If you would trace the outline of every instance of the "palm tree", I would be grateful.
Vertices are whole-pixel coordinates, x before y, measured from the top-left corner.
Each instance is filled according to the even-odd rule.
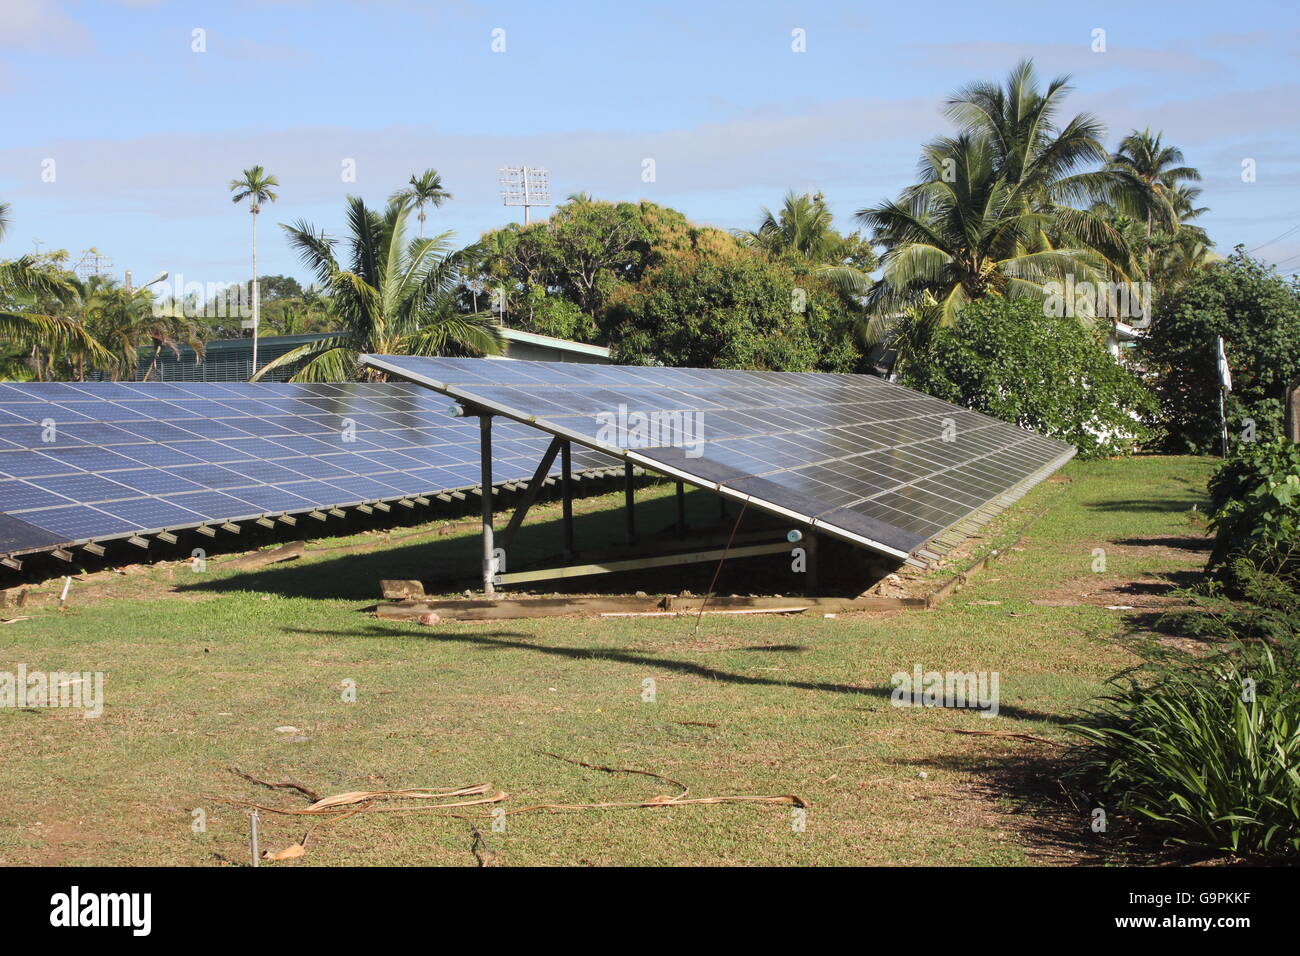
[[[232,202],[237,203],[250,198],[250,210],[252,217],[253,318],[252,367],[255,373],[257,368],[257,350],[260,314],[260,301],[256,260],[256,226],[262,203],[267,201],[274,202],[278,197],[273,188],[280,185],[276,176],[267,175],[261,165],[256,165],[243,171],[242,177],[231,181],[229,187],[232,193]]]
[[[922,182],[905,190],[899,199],[857,212],[857,219],[874,230],[875,240],[887,248],[882,258],[883,278],[866,294],[869,314],[868,340],[879,341],[895,318],[929,294],[938,305],[938,325],[951,325],[961,307],[971,300],[992,294],[1043,296],[1048,281],[1063,281],[1071,273],[1080,281],[1100,281],[1119,270],[1101,251],[1079,244],[1056,246],[1048,237],[1054,226],[1055,210],[1037,208],[1031,194],[1037,186],[1031,179],[1013,183],[997,172],[997,149],[983,136],[966,134],[939,140],[926,147],[921,164]]]
[[[188,345],[200,356],[204,350],[198,324],[186,315],[183,303],[175,302],[159,308],[147,288],[127,289],[108,278],[93,276],[78,285],[79,309],[84,327],[107,351],[111,357],[106,367],[112,381],[132,378],[137,370],[141,349],[151,349],[151,362],[141,380],[146,381],[156,372],[158,361],[164,348],[179,357],[181,345]],[[83,365],[79,377],[85,377]]]
[[[453,196],[444,190],[440,175],[436,169],[430,168],[419,176],[412,175],[407,187],[393,194],[392,200],[403,200],[413,202],[417,210],[417,216],[419,223],[419,237],[423,239],[426,216],[424,208],[427,203],[436,209]]]
[[[873,240],[885,246],[883,280],[869,291],[867,338],[878,342],[895,320],[930,294],[938,306],[937,324],[950,325],[965,302],[987,295],[1043,295],[1047,281],[1064,281],[1071,273],[1079,282],[1125,279],[1137,273],[1136,261],[1121,232],[1099,210],[1076,207],[1103,191],[1109,178],[1100,170],[1087,168],[1107,158],[1101,125],[1089,114],[1079,114],[1060,127],[1057,120],[1062,100],[1069,93],[1068,77],[1057,77],[1040,93],[1031,60],[1014,67],[1004,87],[980,82],[963,88],[947,102],[947,115],[961,128],[958,136],[938,139],[924,149],[919,171],[922,182],[905,190],[899,199],[859,211],[858,221],[874,229]]]
[[[772,255],[794,254],[812,265],[814,273],[826,279],[841,292],[851,296],[866,294],[872,283],[868,273],[875,265],[875,258],[868,245],[856,236],[844,237],[832,227],[832,215],[821,193],[799,195],[792,190],[787,192],[779,213],[763,207],[759,227],[755,230],[733,230],[732,234],[745,246],[762,250]],[[868,262],[860,261],[865,251]]]
[[[381,374],[359,368],[359,353],[402,354],[434,356],[451,352],[495,354],[501,350],[501,337],[485,315],[458,313],[452,292],[464,254],[447,252],[450,234],[407,240],[405,231],[412,200],[393,199],[382,214],[368,208],[360,198],[348,197],[349,259],[345,267],[335,254],[338,241],[302,221],[283,226],[293,246],[331,299],[334,315],[344,328],[339,334],[303,345],[268,363],[254,375],[254,381],[275,368],[298,367],[292,381],[337,382],[360,378],[381,379]]]
[[[1201,181],[1201,175],[1197,169],[1185,165],[1182,151],[1177,147],[1163,145],[1162,134],[1154,134],[1148,129],[1140,132],[1135,130],[1123,139],[1104,171],[1112,178],[1108,197],[1118,209],[1145,223],[1148,237],[1157,226],[1174,233],[1185,216],[1192,218],[1206,210],[1193,210],[1192,205],[1199,192],[1183,185],[1188,182]]]
[[[97,361],[108,360],[108,353],[80,323],[70,317],[53,315],[38,306],[43,303],[56,305],[70,301],[75,293],[71,283],[56,273],[41,267],[33,256],[25,255],[13,260],[0,261],[0,335],[14,350],[5,363],[5,374],[12,374],[21,370],[18,363],[26,366],[26,372],[38,380],[55,377],[55,366],[75,355],[88,356]],[[11,222],[9,203],[0,203],[0,240]]]

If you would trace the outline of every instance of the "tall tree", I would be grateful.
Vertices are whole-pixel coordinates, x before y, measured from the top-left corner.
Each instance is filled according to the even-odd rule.
[[[61,275],[40,265],[34,257],[25,255],[13,260],[0,261],[0,339],[6,340],[14,351],[0,358],[6,367],[5,374],[20,372],[41,380],[56,377],[58,367],[78,355],[88,356],[97,361],[108,360],[108,353],[81,324],[71,317],[52,314],[42,304],[58,305],[70,301],[75,295],[72,284]],[[9,203],[0,203],[0,240],[11,222]]]
[[[833,226],[831,213],[822,194],[798,194],[788,191],[778,212],[763,208],[759,227],[755,230],[734,230],[734,234],[743,245],[777,255],[794,255],[804,260],[813,270],[842,292],[852,295],[865,294],[872,284],[868,274],[878,264],[871,244],[856,234],[842,236]]]
[[[1014,67],[1004,86],[980,82],[961,89],[948,102],[947,115],[961,128],[957,136],[937,139],[924,149],[919,169],[921,182],[905,190],[899,199],[859,211],[857,219],[874,230],[874,241],[885,246],[883,279],[866,295],[869,311],[868,338],[879,340],[905,311],[932,296],[938,308],[937,326],[951,325],[964,303],[988,295],[1041,296],[1048,281],[1100,281],[1129,278],[1136,273],[1136,262],[1122,234],[1096,210],[1078,207],[1102,190],[1107,178],[1101,170],[1088,168],[1106,160],[1102,126],[1088,114],[1079,114],[1062,125],[1058,120],[1063,98],[1069,93],[1068,77],[1055,78],[1040,92],[1031,60]]]
[[[1184,165],[1184,156],[1180,148],[1162,143],[1162,134],[1147,129],[1140,132],[1135,130],[1123,139],[1105,169],[1111,181],[1108,199],[1120,210],[1144,222],[1148,237],[1156,227],[1173,233],[1185,217],[1193,218],[1204,210],[1196,211],[1191,207],[1200,190],[1189,191],[1186,183],[1200,181],[1202,176],[1195,168]]]
[[[232,195],[232,202],[238,203],[246,199],[250,200],[250,212],[252,216],[252,277],[253,318],[252,367],[255,373],[258,365],[257,352],[260,316],[260,301],[257,273],[257,219],[263,202],[274,202],[278,197],[274,189],[280,185],[276,177],[267,174],[261,165],[256,165],[243,171],[241,178],[232,180],[229,185]]]
[[[416,208],[419,225],[419,237],[423,238],[426,218],[425,205],[432,205],[435,209],[441,207],[446,200],[453,198],[451,194],[444,189],[440,175],[436,169],[429,168],[423,174],[411,176],[408,186],[396,192],[391,199],[412,202]]]
[[[359,367],[359,353],[426,355],[431,356],[453,353],[496,354],[501,350],[501,337],[486,315],[459,313],[453,293],[462,256],[448,251],[449,232],[430,238],[407,239],[406,225],[411,206],[410,200],[394,199],[382,213],[369,209],[359,197],[348,197],[349,253],[346,264],[339,261],[336,240],[301,220],[284,226],[290,243],[330,297],[335,318],[343,326],[341,333],[303,345],[268,363],[254,375],[255,380],[275,368],[296,368],[293,381],[343,381],[381,377]]]
[[[165,349],[179,357],[181,345],[189,345],[199,357],[203,352],[203,344],[197,323],[186,315],[183,302],[157,303],[148,288],[128,289],[109,278],[93,276],[77,285],[77,312],[85,329],[107,350],[111,358],[102,366],[113,381],[132,379],[137,370],[142,350],[149,349],[151,361],[142,378],[145,382],[156,372],[158,360]],[[85,363],[78,364],[78,378],[85,378]]]

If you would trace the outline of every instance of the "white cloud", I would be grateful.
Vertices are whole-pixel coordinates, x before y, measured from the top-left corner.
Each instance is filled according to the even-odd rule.
[[[93,38],[84,27],[66,15],[62,4],[49,0],[3,0],[0,4],[0,49],[70,53],[83,51],[93,46]]]

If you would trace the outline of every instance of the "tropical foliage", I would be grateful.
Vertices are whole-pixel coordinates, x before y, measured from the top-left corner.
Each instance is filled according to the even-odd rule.
[[[1098,457],[1130,452],[1147,434],[1142,420],[1154,410],[1154,399],[1131,372],[1110,356],[1097,332],[1072,318],[1047,316],[1039,305],[1028,299],[988,298],[965,305],[952,325],[940,324],[936,307],[918,309],[903,324],[899,337],[915,341],[900,374],[905,385],[1074,444],[1082,457]],[[926,321],[932,326],[926,334],[915,335],[912,327]]]
[[[619,289],[606,310],[617,362],[631,364],[659,364],[697,367],[843,371],[854,370],[860,356],[854,342],[854,317],[831,286],[799,274],[788,264],[757,255],[721,257],[678,252],[652,268],[639,283]]]
[[[811,266],[816,274],[849,296],[864,295],[873,283],[869,275],[879,262],[870,242],[857,233],[844,236],[834,229],[831,214],[823,194],[797,194],[791,191],[786,196],[778,213],[764,207],[758,228],[752,231],[736,230],[733,234],[746,246],[779,257],[794,257]]]
[[[1186,661],[1157,669],[1156,675],[1132,675],[1116,680],[1113,692],[1095,702],[1073,729],[1082,741],[1069,758],[1072,767],[1066,779],[1087,797],[1089,804],[1143,822],[1174,843],[1232,854],[1295,859],[1300,853],[1300,689],[1295,680],[1295,666],[1300,663],[1293,637],[1280,648],[1263,642],[1240,645],[1205,662]]]
[[[416,210],[419,224],[419,237],[423,238],[426,219],[425,205],[430,205],[437,209],[447,200],[454,197],[444,189],[441,177],[436,169],[431,168],[418,175],[412,175],[407,186],[395,193],[392,198],[395,200],[413,203]]]
[[[1274,572],[1300,581],[1300,445],[1282,436],[1273,440],[1241,444],[1234,455],[1223,463],[1209,481],[1211,527],[1216,536],[1209,564],[1210,570],[1230,579],[1233,562],[1244,557]]]
[[[1047,282],[1123,280],[1135,277],[1136,262],[1118,230],[1082,203],[1102,189],[1107,174],[1090,167],[1107,161],[1100,122],[1086,113],[1061,122],[1062,102],[1070,90],[1067,77],[1058,77],[1040,92],[1031,61],[1024,61],[1013,70],[1004,87],[981,82],[962,89],[948,101],[947,115],[958,125],[958,135],[938,138],[923,149],[919,183],[904,190],[900,197],[859,211],[857,218],[884,248],[882,280],[868,292],[869,336],[879,340],[906,308],[931,297],[937,305],[939,326],[952,325],[964,304],[989,295],[1043,299]]]
[[[339,242],[303,220],[284,226],[290,242],[330,298],[335,319],[342,328],[339,334],[296,348],[262,367],[255,379],[276,368],[292,367],[294,381],[346,381],[377,374],[361,370],[357,357],[362,353],[426,355],[461,354],[494,354],[500,350],[500,336],[486,315],[460,313],[452,293],[462,256],[449,251],[447,233],[431,238],[406,238],[411,199],[392,199],[383,212],[369,209],[361,198],[348,198],[348,238],[344,255],[340,257]]]
[[[1226,402],[1230,443],[1269,438],[1283,434],[1285,396],[1288,385],[1300,377],[1300,289],[1238,247],[1226,260],[1199,271],[1173,292],[1157,298],[1151,325],[1138,344],[1138,355],[1149,372],[1152,386],[1159,399],[1159,416],[1166,449],[1173,452],[1219,453],[1221,439],[1217,337],[1223,336],[1233,386]]]

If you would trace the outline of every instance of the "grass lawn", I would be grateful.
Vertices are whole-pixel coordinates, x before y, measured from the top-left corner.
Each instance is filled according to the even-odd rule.
[[[1205,563],[1200,527],[1187,512],[1201,502],[1212,459],[1151,458],[1069,464],[1060,480],[1040,485],[990,530],[990,541],[1011,540],[1034,515],[1022,541],[937,610],[813,617],[705,617],[698,631],[689,619],[573,619],[420,625],[379,621],[370,613],[381,577],[417,577],[433,561],[475,566],[478,541],[472,529],[420,536],[354,556],[312,552],[347,541],[316,540],[303,560],[241,575],[214,558],[202,575],[177,562],[95,574],[73,586],[67,610],[56,610],[58,580],[44,589],[27,619],[0,627],[0,669],[105,671],[106,707],[97,720],[66,710],[0,709],[0,864],[247,864],[248,817],[229,798],[293,808],[307,803],[293,792],[265,790],[230,773],[232,766],[265,780],[295,779],[319,792],[491,783],[511,794],[505,805],[640,800],[671,789],[649,777],[599,772],[543,755],[655,772],[688,784],[692,796],[795,793],[809,802],[805,831],[796,833],[790,807],[744,803],[511,815],[506,833],[491,832],[483,807],[459,812],[476,820],[435,813],[368,813],[313,829],[303,860],[268,865],[395,864],[478,865],[470,846],[475,825],[502,864],[1027,864],[1112,861],[1107,843],[1089,831],[1086,809],[1058,808],[1035,795],[1054,786],[1040,763],[1057,749],[1037,741],[950,732],[991,731],[1065,740],[1059,723],[1134,658],[1115,638],[1135,613],[1105,607],[1146,604],[1163,574],[1178,579]],[[891,707],[890,675],[919,664],[926,670],[997,671],[1002,713],[990,721],[969,710]],[[620,495],[579,501],[580,536],[621,533]],[[263,814],[262,845],[275,849],[302,838],[310,820]],[[672,521],[670,486],[648,493],[642,521]],[[675,589],[675,581],[645,576],[638,586],[651,593]],[[192,833],[193,809],[206,812],[207,832]],[[357,702],[343,702],[343,681],[355,681]],[[1093,572],[1095,548],[1105,548],[1106,571]],[[656,682],[655,702],[641,700],[646,678]],[[743,590],[742,569],[721,591]],[[547,504],[537,518],[555,520],[556,506]],[[692,507],[717,509],[700,494]]]

